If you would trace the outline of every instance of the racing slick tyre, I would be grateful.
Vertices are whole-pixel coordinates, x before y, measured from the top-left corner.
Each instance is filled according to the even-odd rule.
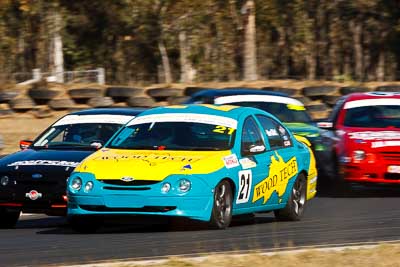
[[[312,102],[305,105],[307,110],[310,112],[318,112],[327,110],[328,107],[323,103],[322,103],[315,101],[316,102]]]
[[[294,98],[301,102],[305,105],[307,105],[313,102],[312,101],[310,98],[303,96],[298,96],[300,97],[296,97]]]
[[[311,86],[309,87],[304,87],[302,90],[304,96],[310,97],[317,96],[321,96],[325,95],[332,94],[336,93],[337,89],[337,87],[333,86]]]
[[[60,91],[56,90],[46,89],[30,89],[28,92],[29,95],[32,99],[37,100],[50,100],[54,98],[58,95],[59,95]]]
[[[300,90],[293,88],[274,87],[263,87],[262,90],[265,91],[272,91],[284,93],[290,96],[296,95]]]
[[[9,211],[5,209],[7,208],[0,208],[0,229],[14,228],[18,220],[20,215],[20,211]]]
[[[75,106],[75,102],[72,99],[68,98],[62,98],[58,99],[53,99],[49,101],[48,105],[51,109],[56,110],[64,110],[72,108]]]
[[[89,99],[87,103],[89,105],[92,107],[98,108],[101,107],[109,107],[113,105],[114,103],[113,99],[110,97],[96,97]]]
[[[380,86],[376,87],[375,91],[391,92],[399,92],[400,90],[400,86],[398,85],[386,85],[384,86]]]
[[[152,107],[156,105],[156,103],[152,98],[148,97],[131,97],[125,102],[131,107]]]
[[[16,91],[10,90],[4,90],[0,91],[0,103],[6,103],[15,98],[20,94]]]
[[[148,89],[146,92],[146,94],[153,98],[156,101],[166,101],[168,97],[177,96],[181,96],[183,95],[183,91],[182,89],[170,88],[151,88],[153,89]]]
[[[351,93],[362,92],[367,92],[372,91],[369,88],[365,87],[347,86],[349,87],[341,87],[339,90],[339,91],[342,95],[346,95]]]
[[[232,190],[230,184],[227,180],[223,180],[215,187],[214,192],[214,200],[213,207],[211,215],[210,223],[210,227],[214,229],[224,229],[229,226],[232,219],[232,209],[233,197]]]
[[[71,228],[75,231],[79,233],[83,233],[88,234],[94,233],[101,227],[103,222],[98,218],[94,217],[82,216],[71,216],[67,218],[67,220]]]
[[[294,184],[289,197],[286,207],[282,209],[273,211],[277,220],[282,221],[299,221],[303,215],[306,202],[306,197],[307,185],[305,176],[303,174],[299,174]]]
[[[186,87],[184,90],[184,95],[186,96],[190,96],[198,92],[211,89],[211,88],[195,87]]]
[[[35,105],[34,101],[30,98],[26,97],[21,97],[23,98],[16,98],[10,101],[9,104],[12,109],[16,111],[25,111],[33,109]]]
[[[322,96],[322,99],[325,104],[331,107],[333,107],[341,96],[335,95],[324,95],[326,96]]]
[[[169,105],[174,105],[181,104],[188,100],[190,98],[187,96],[172,96],[167,98],[167,101]]]
[[[108,87],[106,91],[106,95],[115,98],[128,98],[130,97],[142,95],[145,89],[133,87]]]
[[[69,89],[68,92],[69,96],[73,99],[76,100],[85,99],[89,99],[94,97],[98,97],[103,95],[103,90],[99,88],[77,88],[75,89]]]

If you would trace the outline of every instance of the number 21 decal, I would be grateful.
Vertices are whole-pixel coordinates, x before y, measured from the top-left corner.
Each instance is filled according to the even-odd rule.
[[[249,199],[250,195],[250,189],[252,185],[252,171],[250,170],[243,170],[238,173],[239,183],[239,189],[237,198],[236,203],[238,204],[247,203]]]
[[[231,135],[235,130],[234,128],[227,127],[219,125],[218,126],[217,125],[213,131],[214,132],[218,133]]]

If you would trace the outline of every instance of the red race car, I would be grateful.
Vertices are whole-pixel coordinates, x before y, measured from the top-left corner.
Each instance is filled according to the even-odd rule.
[[[396,184],[400,184],[400,93],[378,92],[371,92],[369,93],[356,93],[347,95],[338,100],[328,121],[318,123],[319,127],[328,131],[323,134],[324,138],[323,142],[331,148],[326,156],[330,158],[330,178],[337,182],[377,183]]]

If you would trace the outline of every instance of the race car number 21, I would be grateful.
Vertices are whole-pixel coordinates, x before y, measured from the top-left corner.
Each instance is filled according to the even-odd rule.
[[[239,179],[239,189],[237,198],[236,203],[238,204],[247,203],[249,199],[250,195],[250,189],[252,185],[252,171],[250,170],[243,170],[238,173]]]

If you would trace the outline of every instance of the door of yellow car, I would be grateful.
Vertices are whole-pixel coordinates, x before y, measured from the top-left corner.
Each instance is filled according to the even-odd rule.
[[[289,133],[285,127],[275,119],[262,115],[256,115],[257,119],[263,131],[264,139],[267,144],[269,150],[266,153],[269,157],[268,175],[263,178],[258,184],[254,184],[254,190],[253,201],[262,205],[268,204],[273,205],[283,203],[287,201],[284,197],[287,187],[294,180],[298,173],[298,161],[293,144],[293,141]]]
[[[248,116],[244,121],[241,133],[240,152],[239,160],[240,164],[240,169],[237,175],[238,183],[238,190],[234,201],[238,208],[245,208],[254,207],[255,203],[253,201],[254,186],[262,181],[268,175],[267,171],[270,163],[270,154],[264,140],[261,130],[254,117]]]

